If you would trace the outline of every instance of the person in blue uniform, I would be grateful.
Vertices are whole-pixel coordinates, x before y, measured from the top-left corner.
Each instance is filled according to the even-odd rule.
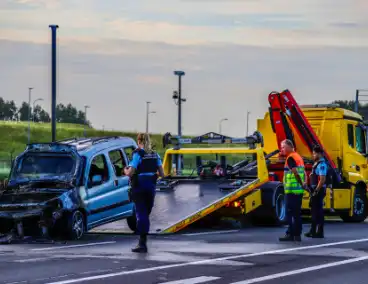
[[[156,188],[156,182],[158,177],[157,172],[160,177],[164,177],[164,173],[160,156],[155,152],[151,148],[150,140],[148,134],[138,134],[137,139],[138,148],[133,152],[132,159],[127,168],[124,169],[124,174],[130,177],[131,189],[130,196],[135,206],[137,221],[137,231],[140,236],[138,245],[131,250],[134,252],[147,252],[147,236],[149,232],[150,226],[149,216],[151,213],[154,203]]]
[[[324,238],[324,215],[323,202],[326,195],[326,179],[328,167],[324,157],[323,156],[323,152],[321,147],[317,145],[313,150],[313,158],[315,162],[312,168],[309,181],[310,185],[311,193],[311,198],[310,203],[312,219],[311,227],[309,232],[305,234],[306,237],[317,238]]]

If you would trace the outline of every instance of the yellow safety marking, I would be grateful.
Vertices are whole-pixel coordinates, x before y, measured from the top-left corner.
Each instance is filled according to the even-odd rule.
[[[192,223],[219,209],[228,203],[233,201],[259,187],[269,181],[267,177],[262,180],[258,178],[258,179],[252,181],[241,187],[235,191],[230,193],[227,195],[217,200],[203,208],[202,208],[186,217],[174,224],[168,227],[161,231],[161,234],[168,233],[173,233],[178,231],[186,227]]]

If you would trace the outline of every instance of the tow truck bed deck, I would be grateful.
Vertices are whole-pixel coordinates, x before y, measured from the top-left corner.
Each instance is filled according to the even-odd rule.
[[[219,188],[219,183],[211,181],[192,183],[180,183],[170,192],[157,192],[155,202],[155,206],[152,212],[151,219],[151,228],[152,232],[159,232],[179,222],[205,207],[222,198],[234,190],[222,192]]]
[[[155,205],[150,216],[150,234],[172,233],[180,230],[190,224],[200,219],[221,207],[227,202],[252,192],[255,186],[259,185],[258,181],[244,181],[245,184],[234,186],[230,185],[235,180],[228,180],[216,181],[212,180],[200,181],[181,181],[172,188],[174,189],[157,190],[155,201]],[[92,230],[92,232],[106,232],[125,233],[132,232],[129,229],[125,220],[122,220],[101,226]]]

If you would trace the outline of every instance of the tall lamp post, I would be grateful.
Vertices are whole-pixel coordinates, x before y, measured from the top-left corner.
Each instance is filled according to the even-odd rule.
[[[219,123],[219,134],[222,134],[222,126],[221,128],[222,125],[223,120],[224,121],[228,121],[228,118],[224,118],[220,120]]]
[[[250,111],[247,111],[246,126],[246,136],[250,135],[249,134],[249,119]]]
[[[56,142],[56,91],[57,87],[56,82],[57,78],[56,74],[57,66],[57,53],[56,55],[57,47],[57,39],[56,35],[57,33],[57,29],[60,27],[57,25],[48,25],[51,30],[51,118],[52,138],[52,142]]]
[[[86,132],[87,118],[87,109],[91,107],[87,105],[84,106],[85,110],[85,116],[84,131],[84,137],[86,137]]]
[[[149,101],[147,101],[146,104],[146,132],[148,135],[149,131],[149,115],[152,114],[156,113],[156,111],[151,111],[149,110],[149,106],[151,102]]]
[[[178,106],[178,136],[180,137],[182,134],[182,110],[181,105],[182,107],[182,102],[186,102],[186,99],[181,97],[181,84],[182,76],[185,76],[185,72],[177,70],[173,72],[175,76],[178,76],[178,91],[174,91],[173,96],[174,101]],[[181,173],[181,158],[179,154],[177,157],[176,170],[178,175],[182,174]]]
[[[35,89],[32,87],[27,88],[29,89],[29,93],[28,108],[28,145],[30,142],[30,127],[31,111],[31,95],[32,89]]]
[[[35,119],[34,109],[35,111],[35,103],[38,101],[43,101],[43,99],[41,98],[37,98],[39,99],[34,100],[33,105],[33,110],[32,121],[35,121],[34,117]]]

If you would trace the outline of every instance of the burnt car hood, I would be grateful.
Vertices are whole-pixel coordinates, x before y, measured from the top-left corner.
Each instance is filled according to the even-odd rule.
[[[18,193],[20,192],[8,191],[4,192],[0,197],[0,211],[2,208],[32,206],[41,205],[48,201],[55,199],[62,195],[66,191],[61,191],[61,190],[57,192],[53,191],[47,191],[43,190],[41,191],[32,190],[25,192]]]

